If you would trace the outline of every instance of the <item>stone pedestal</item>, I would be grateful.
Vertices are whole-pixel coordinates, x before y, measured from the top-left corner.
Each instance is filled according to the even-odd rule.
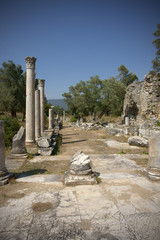
[[[38,140],[38,139],[41,135],[40,120],[40,90],[36,90],[35,93],[35,139]]]
[[[5,149],[4,134],[5,136],[4,131],[4,121],[0,120],[0,186],[3,185],[7,184],[8,183],[9,175],[5,166]]]
[[[35,142],[35,66],[36,58],[32,57],[27,57],[25,58],[26,64],[26,144],[34,144]]]
[[[40,112],[41,126],[41,137],[44,131],[44,127],[45,123],[44,118],[44,92],[45,80],[39,79],[38,80],[39,87],[40,93]]]
[[[71,160],[70,161],[70,170],[65,173],[65,177],[64,182],[66,186],[84,185],[97,184],[96,176],[92,171],[90,164],[90,159],[88,155],[85,155],[82,151],[78,151],[80,152],[75,153]]]
[[[160,134],[157,134],[157,135],[151,138],[149,144],[149,159],[147,169],[147,176],[152,180],[160,180]]]

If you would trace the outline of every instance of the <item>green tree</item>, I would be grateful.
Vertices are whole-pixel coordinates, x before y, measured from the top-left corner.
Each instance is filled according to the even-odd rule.
[[[116,80],[116,78],[112,77],[113,78],[106,79],[103,81],[102,96],[102,105],[101,103],[102,108],[101,108],[102,110],[99,116],[100,117],[102,117],[103,114],[110,115],[117,115],[115,116],[121,115],[123,107],[123,103],[124,99],[126,86],[121,82]]]
[[[12,117],[16,117],[16,113],[19,112],[25,112],[25,97],[26,87],[25,75],[23,72],[21,65],[17,65],[12,61],[8,61],[8,63],[4,62],[2,65],[2,68],[0,68],[0,110],[3,111],[7,111],[11,112]]]
[[[125,65],[122,65],[118,68],[119,74],[117,78],[118,80],[126,86],[127,86],[134,82],[134,81],[138,81],[138,78],[135,73],[129,73],[129,71]]]
[[[151,43],[153,43],[157,50],[155,54],[156,55],[155,59],[152,60],[153,68],[155,72],[160,72],[160,24],[157,24],[157,30],[152,34],[157,38]]]
[[[101,94],[100,92],[102,88],[102,82],[97,75],[96,77],[91,77],[89,81],[85,82],[86,81],[81,81],[74,86],[69,87],[69,93],[64,93],[63,95],[68,106],[69,112],[75,116],[79,118],[85,116],[90,115],[88,114],[92,115],[96,113],[99,107],[100,102],[99,100],[101,96]]]

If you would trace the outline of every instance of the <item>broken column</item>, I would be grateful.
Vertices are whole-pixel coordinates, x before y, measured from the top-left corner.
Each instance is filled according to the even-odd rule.
[[[27,153],[26,155],[27,151],[25,145],[25,128],[22,126],[21,126],[18,132],[16,133],[18,134],[15,134],[12,140],[12,148],[10,157],[17,158],[25,158],[27,157]]]
[[[4,128],[4,121],[0,120],[0,185],[4,185],[8,183],[9,175],[5,166],[5,144],[4,135],[5,137]]]
[[[51,107],[49,110],[49,129],[53,129],[53,125],[54,123],[53,119],[54,107]]]
[[[90,159],[88,155],[86,155],[81,151],[79,151],[75,153],[70,161],[70,169],[65,174],[65,180],[64,178],[65,185],[69,186],[76,185],[81,185],[96,184],[97,182],[96,176],[92,171],[90,163]]]
[[[41,136],[43,135],[44,129],[44,92],[45,80],[41,79],[38,79],[39,88],[40,92],[40,112],[41,126]]]
[[[129,126],[130,122],[130,118],[129,117],[125,117],[125,125],[128,126]]]
[[[40,90],[36,90],[35,93],[35,139],[38,140],[38,139],[41,135],[40,120]]]
[[[148,178],[150,178],[152,180],[160,180],[160,134],[157,134],[151,138],[149,142],[149,159],[147,169],[147,174]]]
[[[33,144],[35,141],[35,66],[36,58],[32,57],[27,57],[25,58],[26,64],[26,144]]]

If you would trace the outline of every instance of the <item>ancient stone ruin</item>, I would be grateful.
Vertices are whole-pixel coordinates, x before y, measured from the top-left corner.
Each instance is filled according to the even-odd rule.
[[[152,180],[160,180],[160,134],[157,134],[157,135],[151,138],[149,144],[149,159],[147,169],[147,176]]]
[[[145,80],[143,81],[138,81],[131,84],[127,87],[127,89],[124,102],[123,114],[123,118],[128,117],[129,117],[131,122],[133,121],[139,124],[143,123],[147,120],[149,120],[153,122],[153,123],[157,121],[156,120],[160,119],[160,75],[158,72],[157,74],[153,73],[150,73],[145,76]]]
[[[95,184],[97,183],[96,176],[92,171],[90,163],[90,159],[88,155],[86,155],[81,151],[79,151],[75,153],[70,161],[70,169],[65,174],[65,179],[64,181],[67,186],[80,185],[87,184],[85,185],[91,184]]]
[[[0,186],[3,185],[7,184],[8,183],[9,175],[5,165],[5,144],[4,135],[5,137],[4,128],[4,121],[0,120]]]
[[[18,132],[14,136],[12,140],[12,146],[11,155],[10,153],[9,158],[26,158],[27,156],[27,151],[25,145],[25,128],[22,126],[21,126]]]

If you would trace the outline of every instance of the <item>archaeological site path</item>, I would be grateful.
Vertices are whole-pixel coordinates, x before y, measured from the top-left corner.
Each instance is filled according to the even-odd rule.
[[[50,239],[79,240],[83,239],[90,240],[98,240],[102,239],[115,240],[137,240],[141,239],[150,240],[160,240],[160,182],[152,182],[141,173],[147,162],[147,157],[146,153],[147,149],[130,147],[123,136],[117,137],[107,135],[104,130],[95,130],[88,131],[76,128],[66,126],[60,131],[63,140],[58,155],[52,156],[36,156],[27,163],[23,160],[18,163],[12,163],[8,160],[6,161],[7,169],[20,173],[20,169],[23,169],[25,173],[29,173],[32,167],[37,167],[37,174],[24,174],[19,178],[0,188],[0,239],[37,239]],[[78,151],[82,151],[90,156],[92,168],[98,175],[102,182],[95,185],[85,185],[69,187],[64,186],[63,181],[64,172],[69,168],[69,159]],[[20,165],[24,164],[23,168]]]

